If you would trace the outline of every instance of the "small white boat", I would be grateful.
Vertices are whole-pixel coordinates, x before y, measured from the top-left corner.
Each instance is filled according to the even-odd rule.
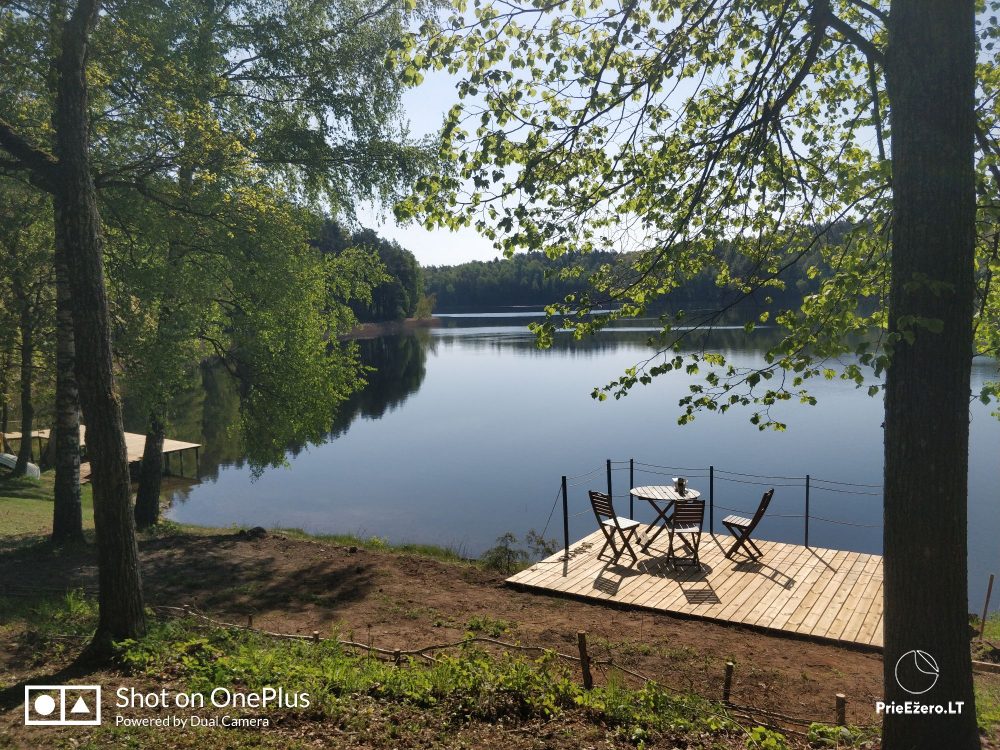
[[[0,453],[0,465],[12,469],[15,467],[17,461],[16,456],[5,453]],[[38,466],[30,462],[27,464],[26,475],[29,477],[36,479],[40,479],[40,470]]]

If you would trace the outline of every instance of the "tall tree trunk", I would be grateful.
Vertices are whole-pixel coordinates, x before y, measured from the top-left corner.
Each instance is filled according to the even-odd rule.
[[[99,575],[99,624],[88,654],[98,658],[110,656],[112,640],[139,637],[146,631],[138,554],[131,504],[131,491],[120,403],[114,377],[109,314],[103,269],[101,225],[89,160],[88,103],[86,60],[90,34],[98,19],[99,1],[79,0],[64,29],[58,66],[59,78],[56,105],[56,147],[58,159],[58,180],[55,192],[57,246],[64,249],[70,281],[75,345],[88,355],[74,358],[83,416],[87,425],[87,447],[91,463]]]
[[[32,393],[34,349],[34,332],[30,296],[19,280],[14,278],[14,294],[19,308],[20,326],[20,391],[21,413],[21,437],[15,466],[12,473],[14,477],[26,475],[27,466],[32,457],[33,406],[32,401]]]
[[[968,626],[967,577],[967,495],[970,373],[972,354],[975,228],[974,137],[974,0],[912,0],[891,3],[886,67],[892,131],[893,215],[889,328],[893,341],[885,395],[884,642],[884,678],[887,703],[963,704],[959,714],[885,714],[883,736],[885,750],[962,750],[979,747],[974,701]],[[933,687],[915,697],[934,680],[926,660],[918,667],[913,650],[925,651],[936,661],[940,672]],[[921,319],[941,322],[937,324],[921,325]]]
[[[10,364],[9,356],[5,353],[0,364],[0,450],[4,450],[6,446],[5,438],[2,436],[7,432],[9,419],[9,410],[7,396],[7,392]]]
[[[75,352],[69,279],[63,250],[57,245],[55,255],[56,287],[56,372],[55,422],[50,437],[50,453],[54,453],[55,479],[52,541],[56,544],[65,544],[83,539],[80,481],[80,416],[79,397],[74,370]],[[57,216],[56,224],[61,223]]]
[[[156,524],[159,519],[160,492],[163,467],[163,446],[165,434],[165,426],[156,413],[150,415],[148,431],[146,435],[140,473],[135,510],[135,520],[138,528],[144,529]]]

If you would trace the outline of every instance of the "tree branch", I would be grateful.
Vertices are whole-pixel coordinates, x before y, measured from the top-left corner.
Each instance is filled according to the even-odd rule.
[[[884,66],[884,54],[870,40],[866,38],[849,24],[831,12],[828,16],[827,21],[830,27],[836,30],[849,42],[862,52],[869,61]]]
[[[0,147],[8,153],[18,165],[31,171],[40,179],[47,189],[51,191],[50,185],[53,181],[57,162],[53,156],[27,141],[6,119],[0,118]],[[10,165],[4,161],[5,168]]]
[[[888,23],[888,13],[863,0],[848,0],[849,3],[875,16],[884,23]]]
[[[986,156],[997,156],[997,152],[990,140],[985,130],[977,123],[975,129],[975,134],[977,142]],[[1000,166],[991,162],[987,166],[998,186],[1000,186]]]
[[[882,161],[887,159],[884,141],[882,116],[880,107],[879,94],[875,68],[875,64],[869,57],[868,62],[869,85],[872,97],[873,119],[876,132],[877,141],[879,156]]]

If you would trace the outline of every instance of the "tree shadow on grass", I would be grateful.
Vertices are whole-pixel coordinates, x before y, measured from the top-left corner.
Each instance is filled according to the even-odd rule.
[[[11,686],[0,689],[0,713],[5,713],[19,706],[24,702],[25,694],[25,687],[29,685],[57,685],[66,684],[91,675],[100,670],[98,666],[84,661],[76,661],[60,669],[46,674],[35,674]]]
[[[189,603],[206,612],[247,614],[270,611],[293,613],[316,607],[331,611],[345,603],[364,599],[374,586],[376,567],[342,551],[320,545],[287,544],[273,535],[263,540],[251,540],[233,533],[206,535],[179,535],[139,540],[143,585],[147,604],[182,606]],[[35,543],[0,552],[0,591],[59,593],[75,589],[97,593],[97,572],[94,547],[90,544],[56,549],[39,538]]]
[[[252,613],[271,610],[289,612],[301,611],[313,606],[332,610],[345,603],[363,599],[372,588],[376,571],[373,565],[360,562],[355,558],[321,546],[295,544],[284,550],[279,539],[272,537],[267,545],[234,534],[206,535],[147,540],[142,545],[144,585],[150,602],[171,605],[194,604],[205,611]]]

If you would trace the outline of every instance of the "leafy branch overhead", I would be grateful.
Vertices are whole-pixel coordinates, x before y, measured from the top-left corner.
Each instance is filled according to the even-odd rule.
[[[359,304],[383,279],[380,263],[361,251],[326,257],[313,245],[325,214],[353,222],[358,202],[388,203],[398,198],[433,155],[429,147],[410,138],[400,110],[400,96],[406,85],[387,64],[387,52],[399,47],[407,27],[425,17],[435,3],[363,2],[355,0],[259,3],[174,0],[159,4],[104,2],[89,42],[90,156],[102,217],[116,353],[129,394],[141,413],[160,417],[195,361],[218,355],[241,384],[243,431],[252,460],[261,465],[280,459],[287,442],[326,434],[337,405],[362,381],[354,347],[335,340],[356,322],[350,304]],[[51,58],[57,51],[58,10],[49,3],[28,1],[0,9],[0,26],[6,74],[0,84],[0,172],[50,191],[56,166]]]
[[[415,192],[396,206],[399,219],[419,219],[427,228],[474,225],[507,253],[537,249],[551,256],[613,250],[619,256],[592,275],[593,290],[570,295],[550,307],[550,318],[535,330],[544,345],[564,323],[583,337],[616,320],[671,308],[653,342],[658,353],[594,392],[596,398],[619,397],[667,370],[702,368],[707,377],[683,401],[682,423],[700,409],[724,411],[737,404],[756,406],[752,419],[761,426],[782,427],[768,412],[772,403],[793,398],[812,403],[806,380],[830,375],[830,360],[846,356],[844,376],[875,394],[897,334],[885,335],[891,192],[889,107],[884,75],[888,2],[853,0],[764,0],[712,3],[701,0],[635,0],[618,4],[576,2],[457,3],[447,21],[428,20],[399,59],[412,78],[437,69],[459,77],[459,101],[446,116],[438,155],[445,166],[418,180]],[[995,3],[977,19],[980,48],[980,205],[977,349],[988,354],[998,350],[997,293],[991,282],[996,265],[997,67],[993,47],[998,31]],[[737,369],[722,355],[680,354],[692,331],[719,325],[733,308],[750,312],[756,324],[778,325],[784,333],[761,368]],[[709,305],[669,303],[686,285],[709,275],[719,289]],[[787,285],[804,274],[815,280],[815,288],[800,305],[781,304]],[[911,330],[934,329],[934,320],[906,321]],[[611,302],[614,312],[590,315]]]

